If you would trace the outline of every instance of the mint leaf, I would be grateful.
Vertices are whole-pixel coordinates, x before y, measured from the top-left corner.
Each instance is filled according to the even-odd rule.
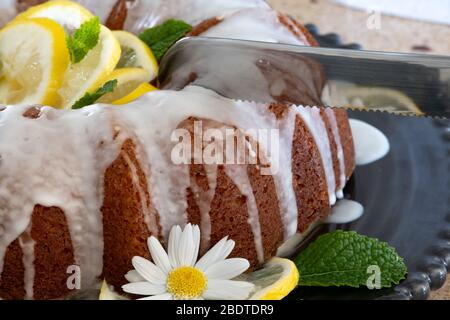
[[[367,269],[371,266],[378,266],[380,271],[380,279],[379,283],[381,287],[391,287],[392,284],[398,284],[400,280],[404,279],[407,272],[407,269],[402,258],[396,253],[395,249],[387,244],[376,239],[360,235],[353,231],[347,232],[340,230],[323,235],[319,237],[303,251],[299,255],[295,260],[295,262],[300,272],[299,286],[347,286],[354,287],[365,286],[370,276],[374,274],[373,269]]]
[[[114,79],[107,82],[100,88],[93,93],[87,93],[72,106],[72,109],[79,109],[89,105],[93,104],[100,98],[105,94],[113,92],[117,85],[118,80]]]
[[[77,63],[83,60],[87,53],[96,46],[99,40],[100,30],[100,21],[98,17],[95,17],[85,22],[71,35],[67,36],[66,41],[67,45],[70,55],[72,63]]]
[[[184,21],[171,19],[162,24],[146,30],[142,32],[139,36],[140,39],[148,45],[151,49],[157,60],[159,61],[170,47],[177,41],[183,37],[192,30],[192,27]]]

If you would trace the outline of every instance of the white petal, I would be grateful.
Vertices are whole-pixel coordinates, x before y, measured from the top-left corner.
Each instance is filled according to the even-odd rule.
[[[171,294],[169,293],[164,293],[162,294],[157,295],[141,298],[137,300],[173,300],[173,298]]]
[[[204,271],[205,275],[208,279],[227,279],[225,280],[231,279],[241,274],[247,270],[250,265],[247,259],[239,258],[232,258],[217,262],[209,267]]]
[[[199,260],[195,266],[200,269],[204,271],[208,267],[218,261],[225,259],[225,257],[229,255],[229,253],[223,258],[224,254],[228,252],[230,248],[233,249],[234,247],[234,241],[230,240],[226,237],[224,237],[218,242]]]
[[[254,287],[254,285],[250,283],[242,281],[224,280],[213,280],[208,281],[208,289],[204,292],[203,297],[208,300],[240,300],[247,299]]]
[[[178,247],[182,232],[182,231],[179,225],[175,225],[177,226],[172,227],[169,237],[168,246],[168,254],[169,260],[173,268],[176,268],[180,266],[179,263],[177,254],[178,252]]]
[[[193,238],[195,245],[194,256],[192,257],[191,266],[194,266],[197,261],[199,252],[200,242],[201,237],[199,225],[194,225],[193,228]]]
[[[182,233],[178,249],[178,260],[181,266],[193,266],[192,262],[193,258],[196,254],[195,250],[197,246],[194,241],[193,235],[192,224],[187,224],[184,229]]]
[[[142,295],[154,295],[161,294],[165,292],[166,292],[166,287],[163,285],[155,285],[148,282],[133,282],[135,283],[131,283],[123,285],[122,288],[125,292],[133,294]]]
[[[139,275],[149,282],[155,284],[165,284],[167,279],[167,275],[163,273],[160,268],[148,260],[138,256],[132,257],[132,264],[135,269]],[[136,281],[131,281],[134,282]]]
[[[153,260],[157,267],[158,266],[166,275],[170,272],[172,268],[167,254],[162,246],[158,240],[153,236],[152,236],[148,238],[148,246]]]
[[[134,282],[141,282],[146,280],[135,270],[130,270],[125,276],[126,280],[131,283]]]
[[[222,260],[227,258],[231,253],[235,246],[235,241],[231,240],[228,240],[225,245],[220,254],[218,257],[218,260]]]

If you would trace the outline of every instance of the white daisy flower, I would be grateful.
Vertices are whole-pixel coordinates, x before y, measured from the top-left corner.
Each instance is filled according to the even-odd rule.
[[[227,258],[235,246],[235,242],[227,237],[223,238],[202,257],[197,262],[200,242],[200,228],[196,225],[187,224],[183,231],[179,226],[174,226],[171,230],[168,243],[168,255],[157,239],[153,236],[148,239],[148,245],[153,262],[138,256],[133,257],[132,264],[135,269],[128,272],[125,277],[130,283],[121,287],[126,293],[148,296],[141,300],[199,299],[218,300],[239,300],[247,298],[255,286],[249,282],[231,280],[246,271],[249,267],[248,260],[241,258]]]

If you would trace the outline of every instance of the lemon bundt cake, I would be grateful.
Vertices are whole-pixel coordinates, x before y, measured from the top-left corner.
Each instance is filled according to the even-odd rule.
[[[152,234],[165,242],[170,226],[190,222],[198,224],[202,230],[201,250],[205,249],[226,235],[237,241],[233,255],[247,258],[254,268],[274,255],[281,242],[297,232],[302,232],[313,222],[326,217],[352,172],[354,165],[353,144],[346,112],[326,109],[232,101],[201,88],[189,87],[182,91],[155,91],[123,108],[96,104],[77,111],[56,110],[49,107],[35,107],[7,106],[0,113],[2,128],[0,176],[1,224],[0,261],[0,297],[5,298],[58,298],[70,292],[67,285],[68,271],[72,265],[79,266],[82,280],[81,288],[90,288],[101,276],[116,287],[125,284],[124,276],[131,267],[131,258],[136,255],[147,257],[146,238]],[[269,150],[266,139],[258,135],[248,135],[246,151],[260,150],[257,161],[240,164],[198,164],[194,161],[178,164],[173,161],[172,153],[178,141],[171,136],[175,129],[184,129],[194,141],[197,134],[194,127],[199,120],[204,130],[234,128],[246,133],[256,129],[276,130],[280,142],[277,150]],[[206,150],[208,142],[203,134],[200,138],[200,149]]]
[[[277,99],[268,104],[229,100],[211,91],[195,86],[189,86],[180,91],[163,90],[151,92],[126,106],[94,105],[78,110],[57,110],[50,107],[31,106],[4,106],[0,110],[0,299],[51,299],[64,297],[78,289],[90,289],[103,279],[118,288],[126,282],[124,275],[132,268],[131,260],[133,256],[149,257],[146,241],[151,234],[165,243],[171,226],[193,222],[201,227],[201,252],[206,250],[225,235],[237,242],[232,255],[245,258],[256,268],[274,255],[282,242],[297,233],[305,232],[311,224],[327,217],[354,169],[354,147],[346,111],[284,104],[292,99]],[[235,37],[246,35],[246,39],[314,45],[314,39],[295,21],[270,9],[264,1],[251,0],[136,1],[128,6],[124,27],[136,32],[170,18],[180,18],[196,26],[192,31],[194,35]],[[80,1],[105,20],[117,1]],[[70,282],[75,272],[80,276],[79,286]],[[191,142],[188,149],[178,149],[180,142]],[[241,141],[241,148],[228,144],[231,132],[231,142]],[[316,91],[321,92],[324,83],[317,81]],[[319,97],[314,95],[313,103],[320,105]],[[206,153],[215,161],[203,161]],[[247,33],[238,32],[244,24]]]

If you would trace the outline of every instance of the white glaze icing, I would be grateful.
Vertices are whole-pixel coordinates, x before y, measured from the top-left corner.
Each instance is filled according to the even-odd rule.
[[[9,21],[14,18],[14,17],[17,13],[15,4],[16,0],[3,0],[1,1],[0,2],[0,28]]]
[[[139,32],[145,29],[159,24],[171,18],[181,19],[192,25],[195,25],[205,20],[216,17],[221,18],[245,8],[269,8],[268,4],[262,0],[168,0],[136,0],[130,6],[128,12],[128,16],[125,23],[125,29],[134,32]]]
[[[308,234],[318,225],[322,223],[327,224],[343,224],[352,222],[358,219],[363,215],[364,211],[364,207],[359,203],[353,200],[341,199],[336,204],[332,209],[331,213],[325,220],[316,222],[311,224],[305,232],[301,233],[295,233],[284,241],[282,245],[279,247],[276,255],[280,257],[288,257],[293,255],[297,253],[298,247]]]
[[[170,157],[172,145],[167,143],[174,128],[185,119],[189,117],[206,118],[233,125],[244,130],[256,128],[269,122],[264,118],[264,114],[269,115],[268,109],[261,105],[239,102],[232,102],[206,90],[199,88],[189,88],[183,92],[157,92],[129,105],[125,108],[114,109],[118,119],[126,119],[126,122],[131,122],[135,132],[144,147],[145,154],[148,158],[150,178],[149,183],[149,190],[151,190],[153,203],[159,214],[164,237],[166,236],[171,226],[175,224],[185,225],[187,218],[185,214],[179,215],[185,212],[187,207],[186,198],[186,189],[190,184],[188,166],[174,164]],[[272,126],[275,127],[275,122],[272,115]],[[143,115],[144,105],[151,106],[146,108]],[[161,114],[166,114],[166,117],[161,117]],[[236,116],[237,112],[243,116]]]
[[[283,242],[280,246],[277,251],[276,256],[281,257],[290,257],[295,254],[298,253],[298,247],[300,244],[312,230],[318,226],[320,222],[318,221],[311,223],[311,224],[303,233],[296,232],[293,234]]]
[[[324,221],[325,223],[342,224],[349,223],[354,221],[358,219],[363,215],[364,211],[364,207],[359,203],[355,201],[346,199],[341,199],[343,200],[339,200],[333,208],[330,214]]]
[[[240,192],[246,199],[247,208],[248,212],[248,223],[252,231],[256,250],[259,263],[264,263],[264,250],[262,240],[262,236],[258,210],[252,186],[251,186],[246,167],[235,165],[225,165],[225,171],[239,189]]]
[[[385,135],[380,130],[365,122],[354,119],[349,119],[355,146],[355,160],[357,165],[365,165],[376,161],[386,156],[389,151],[390,147],[389,141]]]
[[[297,250],[296,250],[298,246],[308,233],[308,230],[307,232],[301,233],[296,233],[291,236],[284,241],[280,246],[277,251],[276,256],[281,257],[288,257],[293,254],[295,254]]]
[[[258,8],[256,9],[247,9],[241,10],[225,18],[218,24],[212,27],[200,35],[206,37],[230,38],[247,40],[304,45],[305,43],[301,40],[284,25],[279,20],[277,12],[271,9],[264,9]]]
[[[145,29],[160,24],[169,19],[181,19],[192,25],[195,25],[210,18],[217,17],[221,18],[245,8],[269,8],[269,5],[263,0],[157,0],[135,0],[127,3],[128,13],[125,23],[125,29],[131,32],[137,33],[141,32]],[[111,12],[117,0],[73,0],[84,6],[95,15],[99,17],[102,22],[105,23]],[[0,3],[0,27],[7,22],[14,18],[17,13],[15,4],[16,0],[2,0]],[[76,27],[76,16],[68,17],[63,18],[65,22],[69,21],[69,25]],[[59,12],[55,12],[57,17]]]
[[[340,174],[339,179],[339,188],[337,191],[337,197],[342,199],[343,195],[343,189],[345,185],[346,181],[345,166],[345,162],[343,148],[340,137],[339,129],[337,123],[334,111],[330,108],[326,108],[325,113],[329,121],[332,130],[336,145],[337,149],[337,155],[339,163],[339,170]]]
[[[82,5],[90,11],[95,15],[99,17],[102,22],[106,22],[106,21],[114,6],[117,1],[118,0],[75,0]]]
[[[24,268],[24,281],[25,295],[25,299],[32,299],[34,294],[34,287],[35,267],[34,263],[35,255],[34,250],[35,242],[31,236],[31,223],[26,231],[19,238],[19,245],[21,248],[23,255],[22,261]]]
[[[284,146],[284,148],[279,154],[280,167],[284,168],[284,170],[279,170],[279,173],[274,180],[279,200],[280,210],[285,227],[284,234],[285,239],[296,232],[298,216],[297,207],[296,196],[294,191],[292,173],[292,144],[295,128],[296,112],[291,109],[283,119],[279,120],[278,127],[280,131],[280,145]]]
[[[335,176],[332,158],[331,148],[326,129],[325,124],[320,114],[320,109],[316,107],[309,108],[299,107],[294,108],[302,118],[312,135],[319,150],[322,159],[328,190],[330,206],[336,204]]]
[[[102,202],[102,181],[105,169],[117,155],[117,146],[112,143],[111,127],[102,124],[111,123],[108,113],[94,106],[78,112],[61,112],[51,108],[43,108],[39,119],[29,119],[22,116],[27,107],[21,106],[11,106],[0,112],[0,125],[2,136],[0,143],[0,153],[1,157],[0,174],[2,178],[0,185],[0,223],[5,231],[0,239],[0,272],[3,267],[3,259],[7,246],[24,232],[29,227],[34,206],[38,204],[49,207],[53,206],[61,208],[65,213],[71,235],[77,263],[83,270],[82,284],[88,286],[101,273],[103,245],[102,236],[103,231],[100,210]],[[98,144],[101,140],[105,143],[100,151]]]
[[[137,172],[137,168],[133,161],[132,162],[128,154],[123,153],[123,157],[125,161],[129,167],[131,172],[133,186],[135,187],[139,194],[139,198],[141,205],[141,212],[143,213],[144,219],[149,231],[154,235],[158,235],[158,226],[156,218],[156,213],[151,209],[150,205],[147,201],[146,192],[146,188],[142,187],[139,180],[139,176]],[[140,161],[141,164],[146,162]]]
[[[201,217],[201,222],[200,226],[201,230],[201,248],[204,250],[210,247],[211,225],[211,219],[209,214],[212,202],[216,194],[217,178],[217,165],[205,165],[206,175],[207,173],[208,187],[209,188],[207,191],[201,190],[195,181],[191,181],[191,188],[194,194],[195,200],[199,209]]]

